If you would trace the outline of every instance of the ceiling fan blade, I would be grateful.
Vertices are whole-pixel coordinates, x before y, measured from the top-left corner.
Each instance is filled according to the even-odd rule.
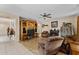
[[[43,14],[46,15],[46,13]]]
[[[47,14],[48,16],[52,14]]]
[[[44,16],[42,14],[39,15]]]
[[[51,17],[46,17],[49,18],[53,18]]]

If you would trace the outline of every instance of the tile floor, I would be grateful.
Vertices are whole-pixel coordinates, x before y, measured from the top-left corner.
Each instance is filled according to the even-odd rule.
[[[40,55],[38,51],[38,38],[35,38],[30,40],[19,42],[12,40],[8,40],[8,38],[4,37],[0,37],[0,55]],[[60,53],[58,53],[58,55],[63,55]],[[6,41],[6,39],[7,39],[7,40]],[[4,41],[6,42],[3,42]]]
[[[38,49],[38,38],[32,38],[34,39],[29,39],[25,41],[20,41],[20,42],[23,46],[31,51],[35,54],[37,54],[35,55],[39,54]]]
[[[12,41],[8,41],[10,42],[5,42],[1,43],[0,41],[0,55],[33,55],[33,53],[27,49],[21,44],[18,42]]]
[[[39,51],[38,50],[38,39],[40,38],[35,38],[28,40],[24,41],[20,41],[20,42],[25,48],[30,50],[34,55],[41,55]],[[66,55],[64,53],[60,52],[58,52],[57,55]]]

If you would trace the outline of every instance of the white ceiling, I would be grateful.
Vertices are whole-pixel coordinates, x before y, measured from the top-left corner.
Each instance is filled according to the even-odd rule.
[[[41,14],[46,12],[47,13],[51,13],[52,14],[52,18],[55,17],[55,18],[58,17],[66,16],[75,15],[79,15],[79,5],[72,4],[68,5],[69,4],[65,5],[67,4],[62,5],[64,4],[10,4],[12,5],[8,4],[6,5],[5,3],[4,5],[0,5],[0,11],[7,12],[13,14],[17,16],[21,16],[26,18],[39,19],[40,15]]]

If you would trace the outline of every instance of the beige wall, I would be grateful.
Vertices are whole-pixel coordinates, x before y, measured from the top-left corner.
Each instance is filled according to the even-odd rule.
[[[15,18],[16,22],[16,41],[19,41],[19,16],[16,20]]]
[[[15,28],[14,26],[15,32],[15,41],[19,41],[19,17],[15,15],[14,15],[4,12],[1,11],[0,13],[0,17],[4,18],[6,22],[7,18],[9,20],[13,20],[15,23]],[[7,34],[6,30],[8,26],[12,25],[11,24],[8,20],[6,23],[8,24],[3,23],[3,29],[4,27],[3,31],[1,28],[2,32],[1,34],[4,33],[2,34]],[[3,19],[0,19],[0,23],[2,20]]]
[[[11,19],[3,18],[0,17],[0,36],[7,36],[7,28],[11,26],[10,25]]]
[[[61,29],[59,28],[61,27],[63,22],[71,22],[73,25],[75,29],[75,33],[77,33],[77,17],[75,16],[71,16],[67,17],[58,18],[52,19],[54,18],[45,20],[41,19],[40,20],[44,22],[38,22],[38,33],[40,33],[45,30],[49,30],[48,31],[51,29],[54,29],[52,28],[51,27],[51,23],[52,21],[56,21],[57,20],[58,21],[58,25],[57,29]],[[12,19],[16,20],[15,21],[15,29],[16,33],[15,38],[16,36],[15,40],[18,41],[19,41],[19,17],[13,16],[12,14],[12,17],[9,13],[10,16],[6,16],[8,15],[4,13],[0,13],[0,16],[5,17]],[[40,27],[43,25],[41,24],[47,24],[48,26],[44,28]],[[7,26],[8,26],[8,25],[7,24]],[[5,26],[5,28],[6,28],[6,27]]]
[[[63,22],[68,22],[72,23],[74,28],[76,29],[74,29],[75,31],[75,35],[77,32],[77,17],[75,16],[68,16],[70,17],[65,17],[52,19],[48,19],[44,20],[44,23],[43,21],[41,25],[39,22],[38,29],[38,33],[42,33],[41,32],[46,30],[49,31],[50,29],[54,29],[55,28],[51,28],[51,22],[54,21],[58,21],[58,27],[55,29],[60,29],[61,25],[62,27]],[[42,28],[42,26],[41,28],[42,24],[47,24],[49,26]],[[41,22],[43,20],[42,18]]]

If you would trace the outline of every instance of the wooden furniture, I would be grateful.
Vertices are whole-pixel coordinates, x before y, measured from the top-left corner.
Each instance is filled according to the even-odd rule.
[[[78,39],[77,34],[76,36],[68,37],[70,38],[65,37],[65,41],[63,43],[65,44],[62,44],[61,48],[61,52],[64,52],[65,54],[74,55],[79,55],[79,42],[77,41]],[[64,48],[63,49],[63,47],[64,47]]]
[[[35,39],[36,38],[39,36],[37,32],[35,32],[34,35]]]
[[[69,40],[70,45],[72,53],[72,55],[79,55],[79,42],[76,42],[72,40]]]
[[[37,32],[37,22],[33,20],[20,17],[20,40],[23,40],[21,41],[25,40],[30,39],[34,37],[35,32]]]
[[[39,46],[39,52],[42,54],[46,55],[50,55],[57,54],[59,52],[60,48],[60,46],[61,46],[64,39],[61,37],[53,37],[43,38],[43,37],[39,39],[38,48]]]
[[[26,28],[26,21],[21,19],[20,20],[20,40],[23,41],[27,39],[27,34],[26,31],[27,33]]]
[[[22,39],[23,41],[27,39],[28,39],[27,34],[25,33],[23,33],[23,38]]]
[[[48,37],[49,35],[48,31],[44,31],[41,33],[41,37]]]
[[[72,54],[73,55],[79,55],[79,16],[77,16],[77,34],[74,36],[70,38],[71,39],[67,41],[69,42],[71,48]]]
[[[66,42],[65,40],[64,44],[62,44],[63,46],[62,47],[64,46],[64,48],[65,49],[61,48],[61,52],[64,52],[65,54],[74,55],[79,55],[79,42],[75,40],[78,40],[77,36],[74,36],[70,38],[65,38]]]
[[[78,15],[76,21],[77,19],[77,34],[74,35],[68,38],[66,36],[65,39],[68,40],[64,43],[68,43],[70,46],[68,50],[70,50],[72,55],[79,55],[79,17]],[[65,46],[64,52],[65,51],[67,51]],[[63,43],[63,45],[64,45],[64,44]]]
[[[77,18],[77,34],[79,37],[79,15]]]

